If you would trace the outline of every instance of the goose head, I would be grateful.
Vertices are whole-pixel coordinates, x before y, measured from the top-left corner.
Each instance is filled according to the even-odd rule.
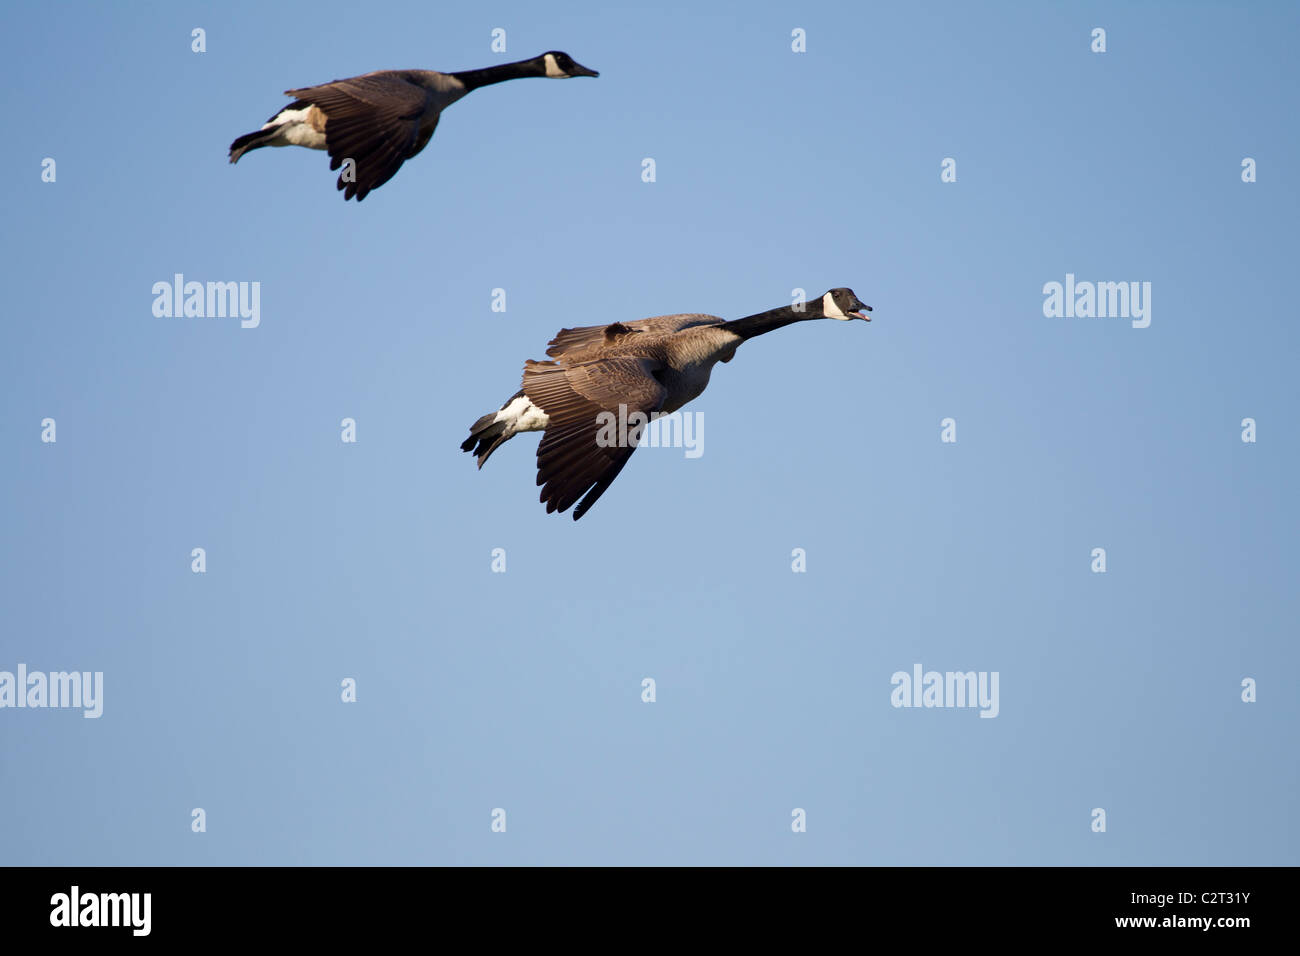
[[[856,318],[870,322],[870,317],[864,313],[872,311],[871,307],[861,302],[851,289],[841,287],[830,290],[822,296],[820,301],[823,317],[846,321]]]
[[[534,61],[540,67],[542,75],[548,78],[569,78],[581,76],[596,77],[600,74],[577,63],[566,53],[559,51],[550,51],[536,57]]]

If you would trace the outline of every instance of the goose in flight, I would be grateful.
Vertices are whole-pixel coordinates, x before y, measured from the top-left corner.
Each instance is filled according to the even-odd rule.
[[[705,391],[714,364],[730,361],[743,341],[799,321],[822,318],[869,320],[870,307],[862,303],[850,288],[835,288],[815,300],[786,306],[732,321],[708,314],[683,314],[563,330],[549,343],[546,361],[526,361],[521,389],[500,408],[477,419],[461,449],[476,455],[480,469],[495,449],[521,431],[544,431],[537,453],[540,499],[548,512],[564,512],[576,503],[573,518],[579,520],[611,485],[635,450],[648,419],[676,411]],[[629,424],[615,440],[613,422]]]
[[[235,164],[246,152],[266,146],[297,146],[328,151],[334,171],[350,160],[336,183],[346,199],[363,200],[369,192],[389,181],[405,161],[419,153],[431,139],[443,110],[475,89],[508,80],[527,77],[564,78],[599,75],[560,51],[551,51],[530,59],[476,70],[447,73],[423,70],[386,70],[285,92],[295,100],[276,113],[258,130],[236,138],[230,146],[229,161]]]

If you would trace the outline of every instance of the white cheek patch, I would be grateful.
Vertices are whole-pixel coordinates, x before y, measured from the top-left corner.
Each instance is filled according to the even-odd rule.
[[[822,298],[823,312],[826,317],[841,320],[850,320],[852,317],[841,310],[835,302],[831,293],[827,292]]]
[[[544,58],[545,69],[546,71],[545,75],[549,78],[567,78],[569,75],[562,71],[557,62],[553,54],[547,53]]]

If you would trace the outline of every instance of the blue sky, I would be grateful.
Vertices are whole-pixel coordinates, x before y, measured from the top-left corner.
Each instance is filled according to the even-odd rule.
[[[1296,7],[1213,4],[664,4],[619,10],[596,4],[388,5],[319,4],[10,4],[0,36],[8,123],[4,348],[0,350],[0,670],[103,672],[103,712],[0,708],[0,862],[24,864],[1298,864],[1297,793],[1296,321]],[[737,318],[845,284],[874,306],[874,322],[798,324],[747,344],[693,406],[706,421],[704,455],[644,448],[580,523],[538,505],[532,435],[510,441],[480,473],[458,447],[471,421],[503,402],[558,328],[693,310]],[[324,153],[266,149],[229,166],[225,147],[285,104],[281,91],[380,68],[472,69],[556,48],[602,73],[598,80],[512,82],[476,92],[447,111],[430,146],[360,205],[341,201]],[[180,273],[193,280],[260,282],[262,321],[154,317],[152,285]],[[893,673],[923,669],[999,673],[1000,711],[891,707]],[[1078,280],[1151,282],[1151,322],[1044,316],[1044,283]],[[489,50],[494,27],[507,30],[507,55]]]

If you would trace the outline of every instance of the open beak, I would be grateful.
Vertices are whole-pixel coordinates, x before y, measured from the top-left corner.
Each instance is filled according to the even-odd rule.
[[[574,61],[574,69],[570,75],[573,76],[583,76],[598,77],[599,75],[598,71],[591,70],[579,64]]]
[[[865,321],[871,321],[870,316],[863,313],[872,311],[871,307],[862,303],[860,306],[861,311],[850,312],[850,314]]]

